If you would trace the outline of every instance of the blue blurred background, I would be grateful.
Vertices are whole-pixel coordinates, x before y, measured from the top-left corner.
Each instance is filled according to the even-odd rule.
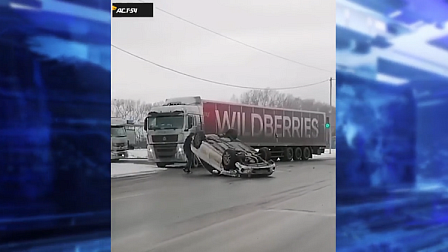
[[[336,0],[337,46],[337,75],[336,79],[337,101],[337,251],[448,251],[448,129],[448,13],[448,2],[444,0],[418,1],[405,0]]]
[[[110,163],[108,150],[110,145],[110,85],[111,81],[110,64],[110,7],[110,1],[96,0],[8,0],[0,2],[0,140],[1,145],[0,176],[0,250],[59,251],[110,251]]]

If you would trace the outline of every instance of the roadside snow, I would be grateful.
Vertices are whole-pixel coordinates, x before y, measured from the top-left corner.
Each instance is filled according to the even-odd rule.
[[[331,154],[329,154],[329,149],[326,149],[325,152],[320,155],[313,155],[313,158],[311,159],[332,159],[336,158],[336,149],[332,149],[331,152]]]
[[[325,149],[325,154],[334,155],[336,154],[336,149],[331,149],[331,154],[329,154],[329,149]]]
[[[132,150],[128,150],[128,158],[146,159],[147,157],[147,150],[145,149],[136,149]]]
[[[129,177],[130,176],[142,175],[155,173],[166,170],[166,168],[159,168],[153,165],[148,164],[144,164],[122,163],[112,163],[111,166],[111,178]]]

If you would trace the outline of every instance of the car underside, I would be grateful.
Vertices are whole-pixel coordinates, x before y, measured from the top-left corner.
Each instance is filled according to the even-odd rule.
[[[248,176],[256,175],[269,176],[275,171],[275,163],[270,160],[268,161],[264,160],[256,150],[235,139],[224,136],[213,135],[206,135],[201,132],[197,132],[193,141],[192,152],[198,157],[205,168],[213,174],[217,174],[233,176],[247,175]]]

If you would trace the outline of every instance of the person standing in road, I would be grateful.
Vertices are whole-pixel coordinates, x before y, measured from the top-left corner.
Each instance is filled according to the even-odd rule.
[[[183,168],[184,172],[189,173],[191,172],[191,168],[193,164],[193,160],[194,156],[191,150],[191,145],[194,133],[190,133],[185,140],[183,147],[184,152],[187,158],[187,163],[184,169]]]

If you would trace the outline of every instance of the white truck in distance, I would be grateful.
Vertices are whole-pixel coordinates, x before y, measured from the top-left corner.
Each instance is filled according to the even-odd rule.
[[[125,127],[126,125],[126,120],[120,118],[112,117],[111,120],[111,160],[118,160],[122,158],[126,158],[128,155],[127,151],[129,147],[128,146],[128,138]]]
[[[139,126],[139,125],[134,122],[134,120],[127,120],[126,123],[125,127],[126,133],[128,140],[128,148],[132,150],[133,149],[134,149],[136,145],[136,141],[137,137],[136,135],[136,131]]]
[[[325,113],[319,112],[264,107],[232,103],[203,100],[199,97],[185,97],[179,98],[167,99],[163,106],[152,108],[145,120],[144,128],[147,133],[147,141],[148,161],[157,163],[160,168],[170,164],[187,162],[183,150],[183,143],[187,135],[197,130],[202,130],[206,134],[221,134],[232,128],[237,130],[239,140],[256,149],[263,150],[265,160],[271,159],[275,160],[288,161],[309,160],[313,155],[319,155],[325,151],[326,145]],[[193,165],[197,165],[196,159]]]

